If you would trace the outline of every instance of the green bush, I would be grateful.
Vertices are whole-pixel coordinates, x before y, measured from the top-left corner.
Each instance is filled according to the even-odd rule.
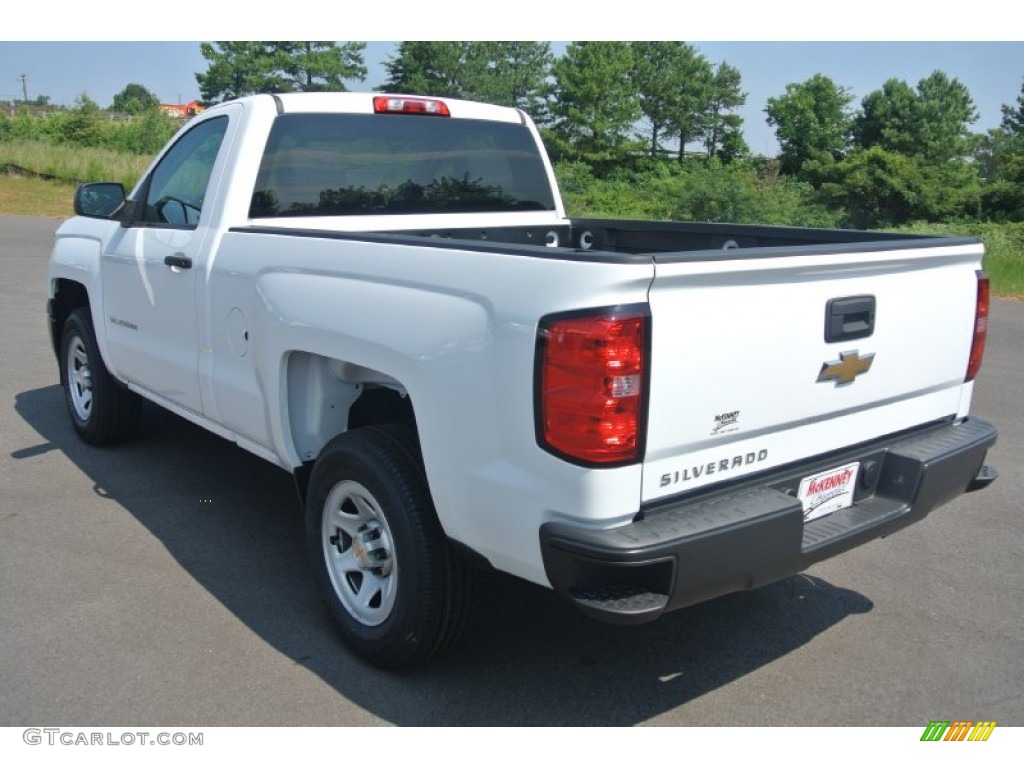
[[[97,147],[102,145],[102,138],[103,126],[97,113],[93,111],[76,109],[52,115],[46,118],[51,139],[57,144],[69,144],[84,147]]]
[[[110,149],[144,155],[154,155],[164,146],[179,126],[158,111],[151,110],[128,121],[119,121],[114,123],[106,130],[103,145]]]
[[[1024,181],[1012,181],[1000,180],[985,185],[982,190],[981,199],[981,207],[984,218],[997,222],[1024,222]]]
[[[100,148],[135,154],[154,155],[178,129],[178,124],[156,109],[149,110],[128,120],[110,120],[92,106],[84,103],[79,109],[57,110],[40,117],[32,116],[24,109],[11,120],[5,116],[0,122],[0,141],[13,140],[40,141],[53,144],[90,148]]]
[[[803,167],[803,175],[816,185],[821,202],[842,214],[841,223],[845,226],[860,228],[892,227],[919,220],[935,222],[980,215],[982,187],[977,167],[964,161],[932,162],[876,147],[851,153],[840,162],[807,161]]]
[[[674,220],[774,224],[800,226],[836,226],[838,217],[816,201],[814,190],[809,184],[748,165],[698,161],[681,164],[673,161],[659,164],[636,172],[624,171],[603,179],[596,178],[583,163],[558,163],[556,172],[569,215]]]
[[[673,219],[760,224],[827,227],[836,225],[836,216],[817,202],[811,186],[792,177],[778,175],[738,164],[723,166],[712,160],[710,164],[684,169],[656,186],[659,194],[669,207],[669,217]]]
[[[597,179],[587,164],[573,161],[556,163],[555,170],[566,208],[570,215],[579,217],[584,216],[647,219],[658,219],[667,218],[667,212],[639,185],[630,179],[616,178]]]

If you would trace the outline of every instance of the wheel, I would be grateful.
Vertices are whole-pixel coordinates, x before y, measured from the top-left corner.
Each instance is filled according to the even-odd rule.
[[[314,466],[309,483],[306,510],[306,542],[319,585],[344,639],[359,656],[382,668],[398,668],[422,662],[450,647],[466,627],[473,589],[469,570],[449,545],[435,514],[413,431],[397,425],[364,427],[341,435],[327,444]]]
[[[75,430],[85,442],[96,445],[116,443],[137,434],[141,418],[141,397],[118,385],[106,368],[99,352],[88,307],[82,307],[73,311],[65,322],[62,334],[60,360],[61,382],[69,414]]]

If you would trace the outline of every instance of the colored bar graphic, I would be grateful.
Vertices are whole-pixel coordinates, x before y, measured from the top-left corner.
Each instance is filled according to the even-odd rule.
[[[930,721],[919,741],[987,741],[997,725],[997,721]]]
[[[968,738],[971,741],[987,741],[992,732],[997,724],[996,721],[982,721],[977,723]]]
[[[923,734],[920,741],[939,741],[951,723],[948,721],[930,721]]]
[[[963,741],[966,737],[970,728],[975,724],[970,721],[954,721],[946,735],[943,741]]]

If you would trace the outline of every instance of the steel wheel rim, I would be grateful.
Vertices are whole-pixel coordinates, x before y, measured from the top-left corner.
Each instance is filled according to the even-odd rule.
[[[328,574],[335,592],[347,612],[356,620],[365,626],[377,626],[383,623],[391,613],[396,597],[398,572],[390,529],[378,502],[364,486],[354,480],[345,480],[334,486],[325,501],[321,533],[322,547]]]
[[[80,421],[85,422],[89,419],[93,402],[93,391],[91,366],[82,337],[75,335],[68,346],[66,362],[69,392],[72,406],[77,417]]]

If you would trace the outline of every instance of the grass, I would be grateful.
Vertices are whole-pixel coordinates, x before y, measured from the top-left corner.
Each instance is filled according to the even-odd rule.
[[[137,155],[105,149],[76,147],[68,145],[57,145],[36,141],[15,140],[0,142],[0,167],[10,164],[72,183],[83,181],[109,181],[120,182],[129,190],[145,170],[152,158],[144,155]]]
[[[54,182],[31,178],[15,176],[0,173],[0,213],[9,214],[54,217],[68,217],[73,215],[72,204],[75,186],[71,184]]]
[[[983,262],[983,268],[990,279],[993,293],[1000,296],[1024,297],[1024,222],[1002,224],[986,222],[958,222],[942,224],[921,223],[899,228],[898,231],[931,234],[968,236],[978,238],[984,243],[986,252]]]

